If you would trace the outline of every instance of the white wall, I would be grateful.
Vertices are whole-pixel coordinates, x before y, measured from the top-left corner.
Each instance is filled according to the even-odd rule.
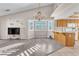
[[[25,11],[14,14],[9,15],[0,17],[0,39],[7,39],[11,37],[8,35],[8,27],[16,27],[14,26],[19,27],[21,28],[21,30],[20,34],[21,32],[20,37],[22,39],[28,39],[28,19],[32,19],[35,14],[37,13],[38,9],[32,9],[34,10]],[[43,14],[44,15],[48,17],[49,16],[50,16],[54,9],[54,6],[53,8],[51,4],[50,6],[44,7],[41,8],[41,10]],[[32,34],[32,33],[31,32],[31,34]]]

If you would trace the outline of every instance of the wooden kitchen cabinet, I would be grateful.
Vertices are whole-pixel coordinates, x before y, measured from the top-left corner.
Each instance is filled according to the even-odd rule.
[[[69,47],[74,47],[75,41],[75,34],[73,33],[66,33],[66,46]]]
[[[54,39],[59,43],[67,47],[74,47],[75,41],[75,33],[70,33],[64,32],[66,33],[61,32],[63,33],[55,32],[54,33]]]

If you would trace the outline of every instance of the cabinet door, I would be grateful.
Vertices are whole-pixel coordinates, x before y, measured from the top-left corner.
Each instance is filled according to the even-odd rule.
[[[75,40],[75,36],[74,33],[66,33],[66,46],[70,47],[74,47]]]
[[[79,31],[78,33],[78,41],[79,39]]]

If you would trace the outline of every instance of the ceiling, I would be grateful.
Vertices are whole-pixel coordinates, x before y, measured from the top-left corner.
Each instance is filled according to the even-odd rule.
[[[79,3],[64,3],[62,4],[57,8],[56,9],[52,14],[51,17],[55,17],[53,18],[58,19],[67,18],[65,19],[70,18],[71,15],[73,19],[74,15],[75,16],[79,18]],[[78,14],[73,14],[76,13]],[[60,11],[61,11],[61,12],[60,13]]]
[[[35,3],[0,3],[0,16],[2,16],[14,13],[23,11],[28,10],[35,8],[38,8],[39,7],[39,4]],[[44,4],[40,4],[41,7],[44,6],[50,5],[47,3],[42,3]]]

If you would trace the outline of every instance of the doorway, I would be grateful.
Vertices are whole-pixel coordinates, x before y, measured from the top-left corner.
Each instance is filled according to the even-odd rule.
[[[37,39],[40,38],[49,38],[50,36],[51,34],[52,36],[52,32],[54,29],[54,21],[49,19],[50,20],[29,20],[28,23],[28,39],[37,38]]]
[[[48,36],[48,22],[44,20],[36,20],[38,21],[34,21],[34,38],[37,38],[35,39],[40,38],[47,38]]]

